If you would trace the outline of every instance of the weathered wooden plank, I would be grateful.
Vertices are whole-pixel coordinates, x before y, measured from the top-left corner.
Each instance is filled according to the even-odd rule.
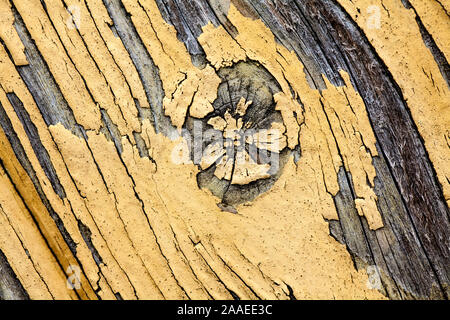
[[[1,250],[0,253],[0,300],[23,300],[30,299],[20,282],[17,278],[9,264],[5,256]]]
[[[6,110],[0,102],[1,128],[70,251],[96,297],[115,298],[324,298],[329,291],[333,297],[373,297],[372,288],[392,299],[449,299],[450,223],[442,178],[442,164],[434,166],[435,154],[429,150],[430,141],[422,138],[426,125],[417,125],[417,113],[412,114],[402,81],[399,85],[389,60],[380,58],[380,48],[343,3],[329,0],[287,1],[218,1],[140,0],[34,1],[35,18],[20,1],[1,0],[10,17],[0,21],[0,28],[16,32],[23,45],[27,63],[13,66],[19,77],[12,82],[4,77],[0,81],[11,109]],[[239,147],[233,146],[227,161],[203,168],[204,154],[196,155],[197,147],[206,147],[212,140],[196,142],[196,122],[203,121],[202,134],[209,128],[225,136],[227,126],[239,125],[239,114],[244,127],[267,130],[282,126],[279,166],[268,175],[257,173],[268,161],[256,156],[250,168],[237,163]],[[415,10],[419,33],[441,75],[448,85],[448,63],[443,52]],[[1,298],[27,298],[27,294],[14,279],[5,257],[0,256]],[[177,127],[190,148],[183,167],[173,161],[177,136]],[[1,46],[7,51],[2,64],[19,61],[5,33],[0,33]],[[19,83],[23,83],[37,106],[38,112],[29,106]],[[125,53],[134,66],[124,71],[119,61]],[[376,280],[368,289],[357,270]],[[312,289],[297,274],[322,284]],[[337,242],[328,238],[327,231],[348,250],[352,262]],[[306,254],[319,261],[315,270],[305,258]],[[332,282],[324,284],[327,270],[335,275]],[[137,86],[137,79],[148,101],[143,102]],[[65,64],[65,70],[51,60],[53,56]],[[124,82],[116,83],[112,74],[122,77]],[[409,1],[403,1],[406,9],[414,9]],[[338,287],[344,281],[354,287]],[[16,132],[20,123],[24,134]],[[243,152],[252,156],[250,147]]]

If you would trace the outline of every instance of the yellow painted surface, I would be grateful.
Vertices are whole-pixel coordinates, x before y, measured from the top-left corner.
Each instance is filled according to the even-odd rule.
[[[438,179],[442,187],[447,204],[450,204],[450,168],[449,164],[450,154],[449,148],[450,142],[450,90],[439,69],[430,51],[424,43],[415,19],[415,12],[411,9],[406,9],[400,1],[360,0],[355,1],[339,0],[339,1],[363,30],[378,54],[386,64],[389,70],[400,87],[410,110],[413,118],[425,143],[425,146],[436,171]],[[450,29],[445,26],[450,26],[450,20],[442,8],[437,6],[436,1],[411,1],[428,29],[445,55],[448,62],[449,56],[449,45]],[[380,14],[379,29],[373,22],[374,16],[357,13],[358,8],[364,13],[371,9],[378,8]]]
[[[331,196],[338,192],[337,173],[342,164],[338,152],[338,146],[344,154],[345,159],[344,164],[346,169],[353,173],[353,180],[358,199],[356,205],[359,213],[366,216],[372,229],[382,228],[382,221],[376,207],[376,196],[372,189],[375,172],[372,163],[372,156],[377,155],[374,136],[367,115],[363,101],[351,86],[347,75],[343,74],[347,85],[343,88],[336,88],[327,81],[327,89],[320,92],[310,88],[303,73],[303,67],[296,55],[275,42],[274,36],[260,20],[252,20],[241,15],[235,7],[231,4],[228,18],[239,31],[235,41],[230,36],[226,40],[222,26],[215,29],[210,25],[206,26],[200,40],[206,51],[208,60],[217,65],[225,66],[231,61],[235,62],[247,57],[262,64],[276,79],[283,90],[274,96],[276,107],[282,114],[288,140],[288,146],[292,149],[298,144],[299,134],[306,143],[301,144],[302,156],[307,151],[311,142],[313,158],[307,165],[312,166],[317,175],[313,176],[304,175],[300,178],[322,185],[318,190],[319,196],[315,198],[322,206],[325,202],[329,208],[322,213],[326,219],[337,219],[337,214]],[[306,108],[304,114],[298,102],[291,96],[291,86]],[[234,54],[235,43],[244,53],[238,55]],[[338,134],[341,127],[345,128],[335,141],[333,134]],[[359,117],[351,113],[352,106],[357,110]],[[336,116],[340,116],[347,123],[341,124]],[[366,175],[368,176],[372,186],[366,184]],[[207,47],[219,48],[208,52]],[[325,111],[320,103],[326,104]],[[216,30],[220,37],[214,37]],[[348,95],[351,107],[346,99]],[[370,153],[366,151],[365,146],[369,149]],[[228,45],[228,49],[223,47]]]
[[[250,58],[264,66],[280,84],[281,91],[273,97],[284,121],[281,130],[288,148],[301,147],[301,156],[297,164],[290,158],[272,188],[252,201],[239,205],[236,214],[218,208],[220,199],[198,187],[196,176],[200,169],[187,159],[183,165],[173,162],[173,150],[186,142],[181,138],[171,138],[156,133],[149,120],[139,120],[134,98],[145,108],[149,107],[139,76],[121,42],[111,31],[108,14],[101,0],[67,1],[46,0],[48,16],[39,0],[13,0],[15,5],[79,124],[87,130],[87,140],[81,139],[59,124],[47,127],[32,97],[14,66],[26,64],[23,48],[12,26],[12,14],[0,15],[0,36],[12,54],[13,62],[0,45],[0,100],[21,142],[45,194],[77,246],[76,255],[72,254],[15,156],[4,134],[0,131],[0,157],[10,178],[0,169],[0,246],[31,298],[95,298],[94,290],[101,299],[114,299],[117,292],[125,299],[231,299],[230,289],[242,299],[288,299],[290,286],[297,299],[384,299],[380,293],[367,287],[367,275],[364,270],[357,271],[346,248],[329,235],[328,219],[339,219],[333,199],[339,190],[337,173],[342,166],[350,172],[357,199],[355,204],[359,214],[367,219],[371,230],[384,227],[373,188],[375,175],[372,158],[377,156],[376,141],[362,99],[352,86],[346,72],[340,72],[346,85],[336,88],[324,77],[327,88],[319,92],[309,86],[298,57],[278,43],[262,21],[246,18],[231,4],[227,17],[239,32],[234,40],[221,26],[205,25],[199,40],[209,63],[202,70],[194,66],[184,44],[178,40],[174,27],[164,21],[154,1],[122,1],[158,70],[165,94],[162,107],[176,129],[182,128],[187,115],[201,119],[212,110],[220,80],[216,70]],[[448,123],[448,89],[417,30],[407,31],[402,23],[412,25],[413,13],[389,3],[391,14],[405,19],[393,20],[379,30],[364,30],[403,90],[448,199]],[[6,96],[10,92],[16,93],[35,124],[42,143],[48,152],[67,197],[62,199],[55,193],[36,156],[21,124]],[[101,132],[100,109],[105,110],[120,132],[123,153],[119,155],[113,143]],[[76,292],[67,288],[66,267],[79,264],[83,267],[82,288]],[[79,229],[80,222],[90,230],[90,240],[103,261],[97,264]],[[80,29],[69,28],[67,21],[72,17],[63,5],[81,8]],[[364,16],[356,16],[356,7],[364,1],[340,1],[364,29]],[[140,157],[134,136],[135,131],[141,134],[151,158]],[[229,121],[220,118],[211,121],[216,128],[227,128]],[[254,180],[238,173],[235,183],[244,184]],[[10,12],[9,0],[0,0],[0,11]],[[442,34],[438,44],[448,53],[446,36]],[[264,177],[264,172],[253,166],[254,177]],[[215,174],[228,176],[225,163]],[[23,198],[19,199],[9,179],[14,182]],[[45,236],[54,254],[43,244]],[[249,106],[242,101],[239,113]],[[426,23],[432,24],[433,16],[427,15]],[[40,235],[31,213],[42,230]],[[432,35],[442,33],[436,27]],[[24,248],[28,250],[32,259],[27,257]]]
[[[11,10],[11,6],[5,1],[0,1],[0,26],[1,24],[0,33],[0,37],[5,43],[10,50],[12,56],[15,64],[19,66],[28,64],[24,51],[24,47],[13,25],[14,21],[14,17]]]

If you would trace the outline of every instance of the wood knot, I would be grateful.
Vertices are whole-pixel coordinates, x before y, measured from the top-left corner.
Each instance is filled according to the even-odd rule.
[[[287,145],[286,129],[280,112],[275,109],[274,94],[281,91],[279,84],[271,74],[262,66],[255,62],[240,62],[235,65],[218,70],[218,74],[222,81],[218,88],[217,98],[213,103],[214,110],[201,119],[188,118],[186,122],[186,127],[192,134],[194,138],[191,144],[191,157],[194,163],[198,165],[201,170],[197,177],[199,187],[207,188],[225,204],[233,205],[253,200],[257,195],[268,190],[278,178],[285,163],[288,152]]]

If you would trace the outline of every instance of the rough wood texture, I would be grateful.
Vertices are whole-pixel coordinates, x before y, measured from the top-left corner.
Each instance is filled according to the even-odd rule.
[[[450,6],[446,1],[380,0],[192,0],[0,0],[0,299],[350,299],[449,299],[450,233],[449,209],[450,83]]]

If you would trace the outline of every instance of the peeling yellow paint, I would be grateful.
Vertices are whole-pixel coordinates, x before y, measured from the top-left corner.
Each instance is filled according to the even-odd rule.
[[[3,144],[0,150],[0,155],[4,161],[4,165],[8,170],[14,181],[21,181],[17,187],[28,207],[36,215],[35,217],[46,236],[51,236],[49,242],[63,267],[66,268],[72,264],[78,264],[72,256],[52,220],[49,213],[41,201],[31,182],[21,166],[17,161],[9,144],[3,135]],[[31,117],[39,131],[41,138],[51,140],[48,136],[46,126],[30,94],[26,89],[25,85],[21,80],[11,61],[6,59],[6,52],[0,46],[0,81],[1,85],[0,94],[0,101],[3,107],[10,118],[14,129],[21,138],[22,145],[30,161],[34,168],[40,168],[40,165],[25,132],[6,95],[7,92],[15,92],[24,104]],[[67,213],[69,206],[61,202],[61,199],[57,196],[42,169],[36,170],[36,174],[47,197],[54,209],[61,213]],[[86,260],[81,256],[81,261],[85,262],[86,271],[92,271],[88,262],[89,259],[87,247],[78,246],[79,253],[85,253]],[[46,144],[48,150],[52,156],[56,156],[53,160],[58,164],[56,147],[52,143]],[[66,228],[70,231],[75,240],[77,235],[76,222],[66,224]],[[83,278],[84,285],[83,288],[87,291],[90,298],[95,296]],[[90,276],[96,277],[96,271],[93,271]],[[78,237],[79,241],[82,241],[81,236]],[[27,184],[22,181],[29,181]]]
[[[6,45],[9,49],[15,64],[19,66],[27,65],[28,63],[24,51],[25,49],[13,25],[14,21],[14,17],[10,5],[6,0],[2,0],[0,3],[0,38]]]
[[[448,15],[450,12],[443,7],[446,2],[449,7],[450,5],[448,1],[442,1],[442,4],[437,1],[426,1],[410,0],[411,4],[417,12],[425,27],[432,36],[440,50],[444,53],[446,60],[449,61],[450,59],[450,16]]]
[[[126,299],[142,298],[195,299],[231,299],[230,289],[243,299],[288,299],[290,286],[297,298],[382,299],[382,294],[366,287],[367,276],[364,271],[357,272],[345,247],[331,237],[326,219],[338,219],[333,197],[339,190],[337,174],[341,166],[351,173],[357,197],[356,204],[359,214],[366,217],[371,229],[383,227],[373,188],[375,173],[371,158],[377,155],[374,136],[361,98],[351,85],[347,73],[341,73],[346,85],[336,88],[325,78],[327,89],[320,91],[310,88],[302,71],[303,66],[293,52],[276,43],[273,35],[261,21],[246,18],[231,4],[227,17],[239,32],[235,40],[221,27],[206,25],[199,39],[210,63],[201,69],[194,66],[184,44],[177,39],[175,29],[164,21],[154,1],[122,1],[159,71],[165,95],[162,108],[177,129],[183,127],[187,114],[200,119],[210,112],[221,81],[216,69],[249,59],[262,64],[278,81],[282,91],[274,95],[277,110],[281,112],[283,123],[273,123],[271,128],[283,134],[281,147],[301,148],[301,158],[296,164],[291,157],[281,175],[270,190],[249,203],[238,205],[236,214],[219,209],[219,199],[206,190],[199,189],[196,179],[199,168],[191,163],[177,164],[172,161],[172,152],[183,140],[173,140],[156,133],[148,120],[139,121],[132,98],[137,98],[145,108],[146,98],[138,76],[124,48],[108,27],[109,18],[101,0],[86,0],[92,17],[82,1],[65,1],[65,5],[79,5],[83,13],[80,30],[68,28],[66,22],[71,17],[60,1],[46,1],[50,20],[38,0],[23,1],[15,0],[15,4],[77,120],[87,131],[87,140],[77,137],[60,124],[47,128],[31,96],[4,50],[0,45],[0,98],[48,199],[77,245],[77,257],[85,269],[81,298],[95,298],[92,288],[104,299],[113,299],[116,292]],[[10,192],[7,196],[0,194],[0,246],[12,263],[13,268],[33,298],[75,298],[75,293],[66,289],[65,276],[38,236],[35,225],[20,214],[26,211],[0,169],[0,187]],[[47,150],[66,194],[65,200],[58,198],[40,165],[24,130],[6,96],[10,91],[17,94],[36,126],[42,143]],[[19,188],[20,193],[28,193],[24,199],[41,224],[51,226],[44,230],[44,237],[59,237],[49,242],[58,262],[75,263],[50,217],[30,183]],[[113,143],[101,133],[100,108],[104,108],[119,128],[123,150],[120,156]],[[15,65],[26,63],[9,17],[1,21],[0,36],[13,37],[5,45],[12,51]],[[22,251],[14,251],[20,240],[35,251],[31,252],[42,263],[36,273]],[[78,226],[80,222],[91,231],[90,239],[102,260],[97,266]],[[248,177],[265,177],[265,173],[250,165],[251,175],[237,172],[235,183],[244,184],[254,181]],[[12,181],[20,182],[26,174],[18,163],[11,161],[4,165],[12,172]],[[133,130],[141,133],[151,158],[141,157],[133,136]],[[4,135],[0,140],[0,156],[15,159]],[[218,176],[230,179],[229,161],[220,166]],[[230,121],[219,118],[210,121],[217,129],[224,130]],[[240,101],[237,112],[242,115],[251,102]],[[27,235],[13,237],[14,229],[19,228]],[[0,5],[9,9],[7,0],[0,0]],[[253,137],[261,144],[266,143],[262,137]],[[11,244],[6,240],[10,235],[14,239]],[[126,61],[120,61],[121,55],[127,55]]]
[[[171,120],[174,126],[180,129],[184,123],[188,108],[192,117],[202,117],[213,110],[211,104],[217,96],[217,90],[220,80],[211,66],[207,66],[200,70],[191,63],[191,58],[183,43],[177,39],[175,28],[164,21],[154,1],[135,1],[123,0],[125,8],[132,14],[132,19],[143,41],[159,70],[165,94],[163,102],[165,113]]]
[[[49,299],[53,297],[61,299],[73,299],[75,295],[70,295],[70,291],[64,289],[65,278],[58,266],[57,262],[51,254],[27,210],[17,194],[13,191],[13,187],[10,183],[4,171],[0,168],[0,187],[2,191],[0,194],[0,245],[3,252],[7,255],[13,269],[31,298],[36,299]],[[47,281],[50,287],[46,287]]]
[[[198,40],[205,52],[208,60],[217,69],[222,67],[231,66],[232,64],[246,59],[246,53],[240,46],[226,31],[222,26],[214,27],[213,23],[209,23],[202,28],[203,32],[199,37]]]
[[[112,31],[110,27],[113,23],[108,13],[101,0],[87,0],[86,2],[96,26],[98,29],[106,45],[114,58],[114,61],[117,65],[124,76],[132,93],[134,98],[138,99],[141,107],[146,108],[150,107],[141,81],[140,80],[139,75],[132,61],[120,39]],[[85,9],[81,2],[77,2],[80,3],[80,8]],[[92,31],[89,29],[84,33],[88,34]],[[110,63],[107,69],[111,68]]]
[[[306,133],[299,128],[302,124],[313,129],[314,134],[310,141],[316,141],[319,147],[314,153],[319,159],[309,164],[315,168],[315,172],[324,173],[320,180],[324,180],[325,188],[321,193],[320,199],[329,198],[327,192],[334,196],[339,190],[337,179],[337,173],[342,163],[338,149],[343,153],[345,169],[351,173],[358,199],[355,201],[358,212],[366,217],[371,228],[376,229],[384,226],[376,205],[376,196],[373,190],[373,180],[375,176],[375,170],[372,164],[372,157],[377,155],[374,135],[370,125],[363,101],[350,84],[348,75],[342,72],[347,86],[343,88],[336,88],[325,78],[327,89],[320,92],[310,88],[304,74],[298,70],[303,70],[303,66],[294,54],[275,42],[274,36],[261,21],[243,17],[232,4],[227,17],[239,32],[235,40],[230,37],[227,41],[222,26],[215,29],[210,25],[203,28],[204,32],[200,38],[204,39],[204,47],[208,60],[214,61],[216,65],[228,65],[224,61],[237,61],[234,49],[237,43],[239,48],[248,58],[259,62],[268,69],[280,84],[282,92],[275,94],[276,109],[280,110],[287,133],[289,148],[293,149],[298,144],[299,136]],[[330,115],[322,108],[321,104],[325,104],[329,108],[339,113],[340,118],[348,122],[349,131],[335,140],[335,135],[341,126],[328,125]],[[329,219],[337,219],[337,215],[333,204],[328,199],[329,209],[323,216]],[[295,98],[299,97],[305,106],[305,112]],[[316,180],[318,176],[304,177],[304,179]],[[357,116],[351,112],[352,108],[356,108]],[[292,97],[291,87],[295,92],[296,97]],[[367,176],[372,185],[367,185]],[[239,59],[245,59],[243,55],[239,54]],[[304,150],[307,146],[302,146],[302,155]],[[215,38],[216,29],[219,35]],[[230,48],[224,48],[228,43]],[[210,48],[220,48],[215,50]]]
[[[355,20],[362,29],[377,52],[386,64],[389,70],[400,87],[419,131],[424,140],[426,149],[435,168],[439,182],[442,186],[446,201],[450,206],[450,168],[448,164],[450,139],[450,91],[430,51],[425,45],[416,22],[414,11],[405,8],[400,1],[398,2],[374,0],[359,0],[355,1],[339,0],[345,9]],[[450,33],[445,27],[449,23],[449,19],[429,1],[412,1],[425,24],[436,39],[438,45],[448,59],[448,37]],[[367,15],[357,13],[358,7],[361,12],[366,12],[369,6],[380,8],[380,28],[374,28],[368,21],[371,17]]]
[[[59,39],[59,37],[45,13],[39,0],[31,0],[29,1],[14,1],[15,6],[23,19],[27,28],[41,53],[44,57],[48,65],[51,72],[59,86],[65,99],[66,99],[72,109],[77,122],[89,129],[99,129],[100,125],[100,110],[96,104],[89,95],[81,76],[74,65],[71,61]],[[61,17],[58,19],[62,29],[66,28],[65,21]],[[65,10],[65,17],[68,18],[68,14]]]

